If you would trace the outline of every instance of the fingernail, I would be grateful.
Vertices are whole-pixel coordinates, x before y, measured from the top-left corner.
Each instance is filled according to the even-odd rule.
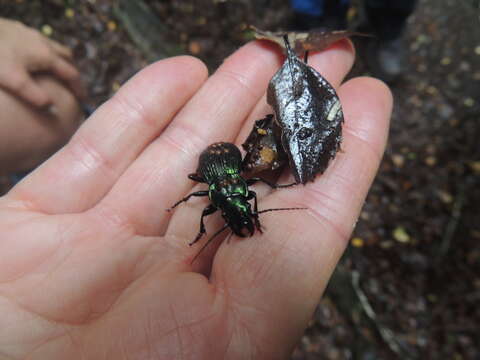
[[[53,104],[49,106],[48,105],[47,112],[50,114],[55,116],[58,115],[58,108],[54,105]]]

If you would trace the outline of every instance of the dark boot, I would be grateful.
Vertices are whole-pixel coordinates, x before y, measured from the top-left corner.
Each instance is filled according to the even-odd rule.
[[[406,52],[402,38],[407,19],[411,14],[415,8],[416,0],[365,0],[365,11],[367,18],[369,28],[375,37],[369,45],[367,55],[367,61],[373,75],[387,82],[395,81],[403,72],[405,67],[405,56]]]

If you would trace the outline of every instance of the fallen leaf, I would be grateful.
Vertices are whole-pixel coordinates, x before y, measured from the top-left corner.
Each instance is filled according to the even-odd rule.
[[[343,118],[341,103],[333,87],[314,69],[298,58],[290,47],[286,38],[287,57],[283,65],[272,78],[267,89],[267,102],[274,108],[275,120],[281,129],[281,143],[289,159],[290,167],[297,183],[304,184],[309,181],[313,181],[316,174],[324,172],[329,162],[336,154],[340,147]]]
[[[257,39],[263,39],[271,41],[277,44],[286,51],[287,49],[285,45],[284,36],[287,36],[288,42],[297,54],[302,54],[306,51],[321,51],[327,48],[334,43],[343,39],[353,36],[369,36],[371,35],[346,30],[328,31],[317,31],[313,30],[309,32],[278,32],[264,31],[252,26],[250,27],[254,32],[254,37]]]

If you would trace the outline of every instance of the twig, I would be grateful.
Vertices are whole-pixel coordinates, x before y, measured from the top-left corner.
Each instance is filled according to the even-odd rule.
[[[124,0],[120,0],[114,8],[114,14],[122,23],[132,40],[149,60],[153,61],[172,56],[178,55],[182,52],[181,48],[178,44],[167,38],[168,34],[168,29],[165,25],[153,12],[145,2],[141,0],[137,1]]]
[[[466,184],[462,183],[459,187],[458,194],[456,197],[454,202],[450,219],[447,225],[440,245],[439,252],[437,258],[437,262],[444,256],[445,256],[449,249],[454,235],[461,217],[461,214],[465,199]]]
[[[376,314],[369,302],[367,297],[361,288],[359,278],[360,280],[360,276],[358,271],[352,271],[351,276],[352,285],[359,301],[365,314],[371,321],[374,324],[382,339],[389,347],[390,349],[402,359],[414,359],[414,357],[405,350],[400,345],[395,338],[396,336],[394,332],[388,328],[380,324],[377,319]]]

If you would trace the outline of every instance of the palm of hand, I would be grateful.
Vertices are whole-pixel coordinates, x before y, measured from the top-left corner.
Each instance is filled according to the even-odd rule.
[[[279,358],[287,355],[301,334],[344,247],[376,169],[383,149],[391,100],[385,86],[368,79],[352,80],[339,89],[346,116],[344,151],[355,148],[347,157],[337,159],[326,174],[309,186],[265,194],[260,200],[261,207],[307,206],[308,214],[286,213],[264,216],[265,234],[209,248],[192,266],[190,261],[199,248],[185,246],[196,233],[203,202],[197,199],[178,208],[172,216],[164,210],[191,189],[192,184],[185,176],[195,168],[197,153],[212,141],[244,139],[254,119],[265,113],[263,92],[279,61],[274,53],[257,42],[238,50],[206,83],[204,68],[191,58],[168,59],[149,67],[134,78],[111,100],[101,107],[77,133],[68,145],[0,200],[0,313],[5,314],[0,322],[0,353],[8,358],[127,358],[134,359],[209,358]],[[337,87],[351,65],[353,57],[348,43],[312,57],[315,65]],[[222,221],[214,218],[207,220],[207,231],[212,232]],[[354,172],[359,178],[349,177]]]
[[[35,324],[35,332],[29,334],[28,344],[23,344],[39,358],[49,358],[56,353],[62,354],[61,358],[78,355],[79,344],[89,344],[84,356],[89,359],[100,358],[105,351],[116,360],[123,352],[134,358],[176,358],[181,354],[214,354],[213,344],[225,349],[219,338],[230,325],[228,297],[200,275],[189,271],[188,260],[173,257],[165,238],[136,235],[121,225],[113,224],[92,210],[81,214],[45,215],[21,210],[12,217],[13,221],[21,221],[22,227],[13,227],[3,239],[3,244],[13,244],[21,240],[21,248],[2,247],[1,312],[13,316],[3,329],[15,329],[19,324],[14,323],[22,318],[22,326]],[[2,336],[3,345],[13,344],[27,335],[20,328]],[[171,238],[179,243],[178,248],[186,245],[185,239]],[[212,338],[199,341],[206,334]]]

